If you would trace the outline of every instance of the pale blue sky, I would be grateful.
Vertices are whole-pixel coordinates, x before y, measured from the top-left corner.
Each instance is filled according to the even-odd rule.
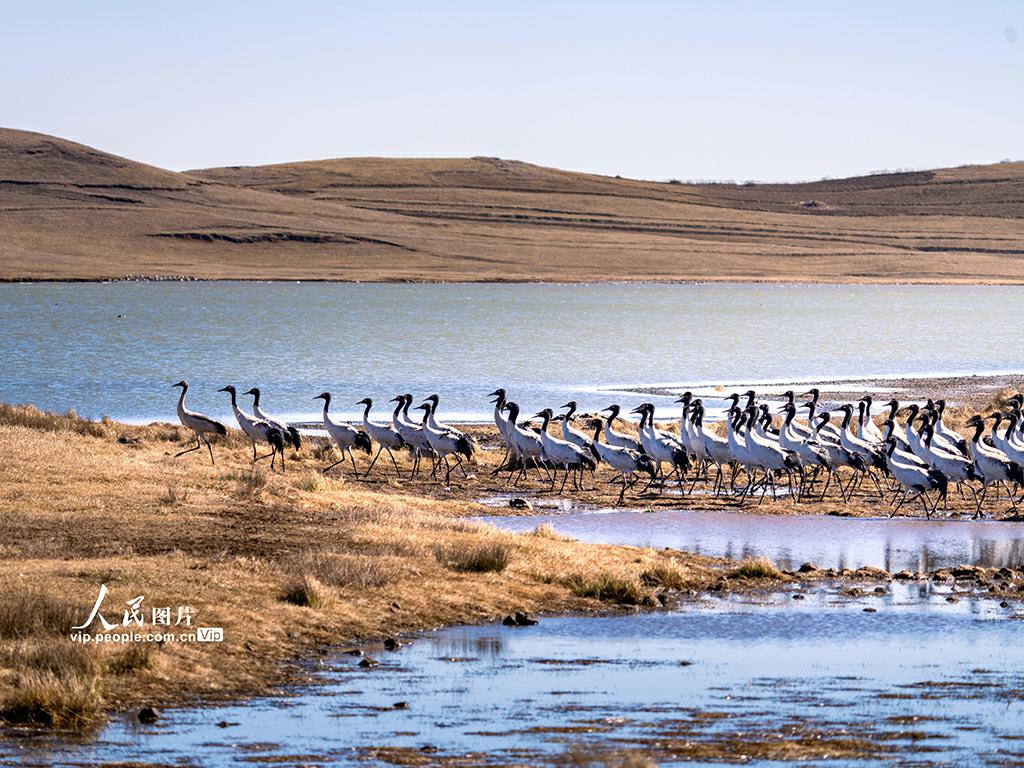
[[[901,167],[919,168],[1024,158],[1024,38],[1024,4],[1015,2],[593,2],[365,2],[37,2],[5,3],[0,28],[0,124],[55,134],[173,169],[347,156],[450,156],[493,155],[572,169],[645,178],[806,179]]]

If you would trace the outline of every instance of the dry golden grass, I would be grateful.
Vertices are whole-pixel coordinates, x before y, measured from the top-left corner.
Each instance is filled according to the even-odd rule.
[[[739,566],[729,572],[729,576],[736,578],[765,579],[769,579],[778,578],[782,575],[778,568],[769,560],[763,557],[744,560]]]
[[[570,172],[497,158],[427,159],[356,158],[176,173],[137,163],[55,137],[0,128],[0,177],[9,183],[0,186],[0,279],[101,279],[132,275],[201,277],[215,279],[437,280],[456,281],[729,280],[733,279],[872,282],[1024,282],[1024,163],[1009,163],[796,184],[700,184],[656,182]]]
[[[109,422],[92,429],[73,418],[8,407],[0,409],[0,442],[19,447],[6,458],[0,474],[0,719],[49,725],[81,725],[95,720],[108,708],[226,698],[258,693],[304,671],[292,661],[321,645],[368,640],[439,625],[496,620],[512,611],[603,610],[617,602],[648,604],[653,587],[641,583],[642,572],[657,573],[670,556],[660,551],[583,544],[555,535],[512,535],[463,518],[482,509],[464,497],[439,500],[418,495],[430,486],[423,480],[407,489],[394,484],[315,478],[320,463],[304,450],[284,474],[251,470],[249,446],[233,432],[216,445],[217,466],[190,456],[172,458],[188,436],[167,425],[135,427]],[[224,627],[224,643],[174,643],[139,648],[82,646],[68,640],[69,629],[87,616],[102,583],[110,588],[103,614],[113,620],[129,598],[144,594],[146,606],[190,606],[201,626]],[[720,576],[722,566],[710,559],[674,554],[671,566],[689,574],[691,583],[709,585]],[[632,598],[609,588],[585,588],[589,574],[610,574],[628,584]]]

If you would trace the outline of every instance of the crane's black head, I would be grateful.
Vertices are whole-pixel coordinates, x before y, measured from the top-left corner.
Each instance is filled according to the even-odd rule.
[[[815,404],[811,402],[804,402],[806,403],[802,403],[799,407],[805,408],[809,410],[809,411],[816,406],[815,405]]]
[[[180,387],[184,389],[188,389],[188,383],[186,380],[182,380],[170,386],[175,387]]]
[[[254,396],[252,397],[260,397],[260,392],[259,388],[254,387],[249,390],[243,394]]]
[[[872,405],[873,401],[873,399],[871,395],[870,394],[866,394],[866,395],[862,397],[862,401],[868,406]]]
[[[899,401],[896,399],[892,399],[886,403],[887,406],[895,411],[899,409]]]
[[[979,415],[973,415],[967,420],[966,424],[975,427],[983,425],[983,418]]]
[[[415,407],[417,408],[415,409],[427,411],[431,408],[431,405],[427,403],[423,403]]]
[[[365,398],[357,402],[356,404],[359,405],[363,405],[372,406],[373,402],[371,398]]]
[[[812,397],[815,402],[819,399],[820,391],[818,388],[812,388],[807,391],[801,394],[801,397]]]
[[[404,399],[404,395],[397,395],[389,400],[389,402],[398,403],[404,403],[405,397]]]
[[[233,395],[236,394],[236,388],[232,385],[228,385],[218,390],[222,392],[227,392]]]
[[[553,414],[552,410],[549,408],[547,408],[535,414],[534,418],[548,418],[549,420],[552,418]]]
[[[429,401],[434,405],[432,406],[436,408],[439,402],[439,394],[433,394],[424,399],[427,401]]]
[[[488,397],[495,397],[504,398],[507,394],[505,388],[499,388],[489,394]]]
[[[563,405],[559,408],[566,409],[576,410],[577,406],[576,401],[570,401]]]
[[[614,417],[618,415],[620,411],[620,406],[617,404],[613,404],[601,410],[601,412],[608,412]]]
[[[312,399],[322,399],[326,402],[329,402],[331,398],[331,393],[325,391],[318,395]]]
[[[751,389],[742,394],[744,397],[751,398],[755,397],[756,394],[754,390]]]
[[[852,414],[853,408],[852,404],[847,403],[847,404],[840,405],[838,409],[847,413]]]

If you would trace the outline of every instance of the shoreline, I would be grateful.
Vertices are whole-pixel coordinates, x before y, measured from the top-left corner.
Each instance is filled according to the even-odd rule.
[[[141,283],[298,283],[396,285],[551,285],[622,284],[690,285],[713,284],[740,284],[809,286],[816,285],[833,287],[846,285],[865,286],[924,286],[1003,287],[1024,286],[1024,278],[988,279],[969,278],[915,279],[880,277],[804,278],[790,276],[779,277],[761,276],[705,276],[690,278],[653,278],[649,276],[573,279],[479,278],[469,279],[385,278],[275,277],[210,277],[178,275],[70,277],[56,277],[6,276],[0,277],[0,284],[96,284]]]

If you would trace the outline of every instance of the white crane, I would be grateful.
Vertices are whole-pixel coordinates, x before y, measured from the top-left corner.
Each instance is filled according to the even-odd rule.
[[[820,392],[818,388],[812,388],[801,396],[811,396],[809,403],[808,424],[813,424],[817,415],[817,409],[819,404]],[[827,422],[820,428],[820,432],[827,438],[837,443],[840,442],[840,431],[837,425]]]
[[[605,422],[605,426],[604,433],[607,444],[617,447],[629,449],[639,453],[643,453],[644,449],[639,441],[633,438],[618,432],[613,427],[613,423],[620,413],[620,405],[614,404],[602,410],[609,414]]]
[[[377,423],[370,420],[369,414],[374,402],[371,398],[365,398],[355,404],[365,406],[362,421],[364,429],[371,439],[378,444],[378,449],[363,477],[368,477],[369,473],[382,452],[386,451],[392,460],[396,472],[401,474],[394,455],[392,451],[404,447],[405,443],[398,431],[390,424]]]
[[[774,497],[776,493],[775,480],[777,472],[785,472],[790,481],[790,488],[792,492],[792,470],[799,470],[799,461],[794,453],[783,448],[778,441],[767,434],[763,420],[758,418],[757,411],[754,407],[748,409],[750,425],[746,433],[746,445],[754,466],[761,468],[765,475],[760,499],[762,502],[770,484]],[[741,497],[741,501],[750,489],[749,485]]]
[[[243,394],[250,395],[254,398],[253,405],[253,415],[258,419],[265,421],[281,431],[283,437],[286,444],[291,446],[296,450],[301,449],[301,436],[298,430],[294,427],[281,420],[269,416],[261,410],[260,404],[261,392],[259,388],[254,387]]]
[[[444,464],[446,469],[445,480],[445,487],[449,485],[451,472],[457,467],[461,469],[464,475],[468,477],[463,466],[463,459],[472,460],[474,450],[473,445],[467,436],[457,432],[438,428],[432,425],[432,411],[436,406],[436,400],[433,404],[426,402],[416,407],[424,411],[422,425],[428,441],[433,451]],[[457,460],[456,466],[451,466],[447,458],[454,455]]]
[[[329,409],[332,397],[331,393],[326,391],[312,399],[322,399],[324,403],[322,416],[325,431],[341,452],[341,458],[322,470],[325,473],[343,461],[347,453],[351,461],[354,475],[358,477],[358,471],[352,449],[355,448],[361,450],[370,455],[372,446],[369,436],[349,424],[335,421],[329,416]]]
[[[654,465],[649,456],[625,448],[621,448],[601,443],[600,438],[604,424],[599,418],[593,421],[595,430],[592,444],[600,459],[610,467],[621,474],[622,480],[622,487],[617,502],[621,504],[628,486],[627,478],[632,478],[637,472],[645,472],[653,479],[656,471]]]
[[[274,468],[276,456],[280,453],[281,459],[281,471],[284,472],[284,439],[281,431],[267,422],[246,413],[238,407],[236,388],[232,385],[228,385],[217,391],[229,392],[233,412],[240,427],[252,442],[254,463],[267,457],[271,457],[271,468]],[[256,442],[267,442],[272,448],[271,453],[257,457]]]
[[[540,438],[545,459],[555,467],[564,469],[565,473],[559,493],[563,491],[571,470],[574,474],[573,479],[573,487],[578,490],[582,488],[576,475],[582,478],[582,470],[585,468],[593,470],[596,466],[596,461],[591,453],[570,442],[556,438],[549,434],[548,427],[553,415],[552,409],[546,408],[534,416],[542,419]],[[553,491],[557,474],[553,473],[551,490]]]
[[[936,444],[934,427],[930,423],[923,429],[922,436],[924,447],[929,457],[928,461],[933,468],[939,471],[949,480],[957,484],[958,488],[962,488],[961,484],[979,478],[974,470],[974,464],[972,460],[965,457],[960,453],[947,450]],[[977,494],[972,486],[970,490],[977,501]]]
[[[816,473],[822,469],[827,472],[831,472],[828,453],[815,441],[811,440],[811,435],[809,431],[804,435],[796,429],[795,415],[797,410],[795,404],[790,402],[783,406],[783,412],[786,418],[780,431],[779,444],[781,448],[794,454],[797,458],[801,467],[801,478],[800,489],[797,497],[798,501],[803,495],[806,470],[812,470]]]
[[[209,451],[211,463],[215,465],[212,447],[206,438],[206,434],[226,435],[226,427],[213,419],[185,407],[185,398],[189,385],[186,380],[182,380],[171,386],[182,388],[177,405],[177,412],[179,419],[184,426],[194,432],[196,436],[196,445],[192,447],[175,454],[175,458],[187,453],[200,449],[204,443]]]

